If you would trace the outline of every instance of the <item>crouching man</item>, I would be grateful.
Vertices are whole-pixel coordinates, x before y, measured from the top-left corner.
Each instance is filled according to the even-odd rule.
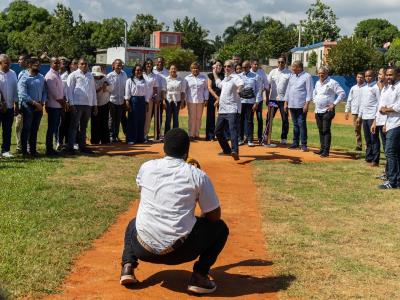
[[[190,142],[188,134],[182,129],[177,128],[169,131],[165,137],[164,147],[165,157],[149,161],[143,164],[138,173],[136,181],[141,191],[140,203],[136,217],[129,224],[126,230],[124,248],[122,258],[122,268],[120,280],[121,285],[129,285],[137,282],[134,272],[139,260],[152,263],[174,265],[198,259],[194,264],[193,271],[188,287],[189,291],[200,294],[213,293],[216,289],[216,284],[208,275],[211,267],[216,261],[226,242],[229,232],[227,225],[221,219],[221,211],[219,201],[209,177],[201,170],[185,162],[188,156]],[[194,213],[197,201],[202,211],[202,217],[196,217]]]

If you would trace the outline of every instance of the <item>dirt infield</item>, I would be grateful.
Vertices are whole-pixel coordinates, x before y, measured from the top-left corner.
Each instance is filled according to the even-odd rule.
[[[230,228],[230,234],[226,247],[211,272],[218,285],[217,293],[205,298],[271,299],[276,299],[278,291],[286,289],[295,278],[288,276],[275,277],[272,273],[273,262],[269,260],[265,245],[265,238],[261,228],[261,220],[256,197],[256,189],[252,179],[252,172],[249,163],[254,160],[286,160],[292,163],[300,163],[304,161],[320,161],[319,157],[312,154],[280,148],[270,149],[262,147],[250,148],[241,148],[241,161],[235,162],[229,157],[222,157],[217,155],[220,150],[217,142],[196,142],[191,145],[190,155],[199,160],[202,167],[211,177],[221,201],[223,218]],[[120,262],[124,231],[128,222],[136,213],[138,201],[135,201],[127,212],[120,216],[116,223],[99,239],[93,242],[93,247],[78,258],[71,273],[66,280],[62,288],[62,294],[50,296],[49,299],[187,299],[191,296],[185,291],[190,276],[192,263],[175,266],[155,265],[141,262],[135,274],[141,282],[130,290],[119,285]],[[102,147],[98,149],[109,155],[126,155],[128,164],[130,156],[155,157],[162,155],[162,144],[139,146]],[[333,155],[332,160],[347,158],[340,155]]]

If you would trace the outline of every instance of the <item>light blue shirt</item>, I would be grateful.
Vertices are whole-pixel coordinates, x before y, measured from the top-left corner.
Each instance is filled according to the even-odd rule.
[[[253,98],[247,99],[241,98],[241,103],[250,104],[258,103],[262,102],[262,93],[263,83],[259,75],[256,73],[250,71],[246,74],[247,73],[243,72],[239,75],[242,79],[244,82],[244,88],[242,89],[249,89],[251,88],[254,92],[255,97]]]
[[[284,101],[288,101],[288,108],[303,108],[306,102],[311,101],[313,93],[313,83],[312,76],[304,71],[296,75],[294,73],[290,75],[287,89],[285,94]]]
[[[10,69],[7,73],[0,71],[0,91],[3,96],[6,103],[8,109],[12,109],[15,101],[18,101],[17,86],[17,77],[14,71]]]
[[[47,92],[45,83],[45,79],[43,75],[39,73],[33,77],[29,72],[25,72],[21,77],[18,82],[18,90],[19,102],[20,104],[24,103],[31,104],[33,101],[45,103],[47,100]]]
[[[29,72],[28,71],[27,69],[22,69],[18,74],[18,75],[17,79],[20,80],[23,75]]]

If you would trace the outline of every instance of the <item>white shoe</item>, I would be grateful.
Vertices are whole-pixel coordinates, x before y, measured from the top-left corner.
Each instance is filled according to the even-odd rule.
[[[249,141],[248,144],[249,147],[255,147],[255,144],[254,143]]]
[[[272,144],[265,144],[262,146],[269,148],[276,148],[277,146],[278,145],[274,144],[270,143]]]
[[[73,150],[79,150],[79,145],[78,144],[74,144],[73,148],[75,149]]]
[[[287,144],[287,140],[286,139],[282,139],[281,142],[282,145],[286,145]]]
[[[240,146],[244,145],[244,141],[240,140],[239,139],[238,145]]]
[[[15,156],[13,155],[9,152],[4,152],[3,154],[2,152],[2,157],[7,158],[12,158]]]
[[[134,145],[134,142],[129,142],[126,144],[130,145]]]

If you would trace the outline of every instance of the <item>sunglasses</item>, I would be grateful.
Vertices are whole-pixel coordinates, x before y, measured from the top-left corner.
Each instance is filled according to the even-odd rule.
[[[224,68],[232,68],[232,65],[224,65]]]
[[[286,63],[283,61],[278,61],[278,63]]]

